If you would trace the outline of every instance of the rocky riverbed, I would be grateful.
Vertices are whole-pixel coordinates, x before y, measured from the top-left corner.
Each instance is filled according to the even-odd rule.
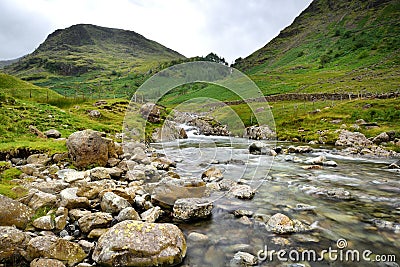
[[[275,260],[271,263],[257,258],[257,253],[265,248],[303,251],[308,248],[318,251],[336,246],[337,239],[346,238],[349,248],[373,251],[374,255],[393,254],[399,259],[400,209],[398,164],[392,157],[366,158],[360,155],[361,150],[340,150],[330,147],[314,147],[264,141],[257,143],[241,138],[217,137],[189,134],[187,139],[154,144],[150,147],[135,142],[120,144],[95,131],[87,130],[72,134],[67,141],[69,153],[52,155],[34,154],[26,158],[8,158],[9,165],[19,169],[24,173],[12,182],[20,184],[15,190],[27,189],[26,197],[16,200],[0,195],[0,203],[4,208],[0,210],[0,266],[141,266],[250,266],[254,265],[285,266],[289,264]],[[304,261],[291,266],[361,266],[354,263],[324,259],[319,262]],[[361,144],[346,143],[350,135],[344,132],[341,141],[347,147],[358,148]],[[378,151],[368,143],[369,151]]]

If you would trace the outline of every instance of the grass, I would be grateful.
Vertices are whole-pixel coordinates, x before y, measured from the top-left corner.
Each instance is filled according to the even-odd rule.
[[[16,179],[20,178],[19,177],[22,173],[21,171],[15,168],[11,168],[9,163],[7,162],[0,162],[1,169],[0,174],[0,194],[1,194],[14,199],[21,197],[26,194],[26,190],[19,188],[19,190],[15,190],[17,184],[11,180]]]
[[[383,100],[375,99],[371,100],[361,99],[357,100],[329,101],[303,102],[297,101],[282,101],[269,103],[273,114],[277,132],[277,136],[279,140],[293,140],[307,142],[315,140],[324,142],[328,144],[334,144],[338,136],[338,131],[344,127],[350,130],[357,130],[351,127],[359,119],[363,119],[367,122],[376,122],[380,127],[376,129],[370,129],[363,127],[356,129],[369,137],[373,137],[382,132],[389,131],[394,131],[400,135],[400,111],[399,100],[395,99],[387,99]],[[246,127],[256,122],[252,118],[252,114],[249,108],[246,104],[240,104],[213,110],[210,115],[220,118],[221,114],[228,114],[229,110],[234,110]],[[237,125],[235,116],[225,116],[224,119],[228,125]],[[253,109],[265,107],[266,103],[253,103]],[[341,121],[338,123],[334,123],[336,119]]]

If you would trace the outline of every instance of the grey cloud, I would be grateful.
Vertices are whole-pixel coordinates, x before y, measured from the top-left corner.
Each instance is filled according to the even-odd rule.
[[[39,15],[20,7],[11,1],[0,1],[0,59],[11,59],[19,57],[33,51],[40,43],[44,41],[46,37],[51,31],[51,23]]]
[[[246,56],[263,46],[274,37],[285,27],[291,24],[296,16],[311,3],[311,0],[282,0],[278,1],[272,0],[235,0],[237,1],[226,0],[210,1],[202,0],[201,2],[195,1],[199,9],[206,14],[207,19],[203,29],[203,33],[207,39],[211,40],[211,46],[216,48],[216,52],[221,54],[231,61],[237,58]]]

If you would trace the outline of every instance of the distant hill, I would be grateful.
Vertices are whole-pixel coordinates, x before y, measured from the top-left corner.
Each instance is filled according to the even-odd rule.
[[[279,35],[270,42],[244,59],[238,58],[233,66],[247,73],[259,85],[266,95],[290,92],[310,93],[315,92],[385,92],[399,90],[400,86],[399,78],[400,70],[399,66],[400,60],[400,1],[396,0],[314,0],[307,9],[298,16],[291,25],[281,31]]]
[[[126,91],[128,84],[130,83],[137,87],[144,80],[143,76],[161,67],[166,62],[177,60],[185,60],[184,56],[170,49],[135,32],[125,30],[108,28],[87,24],[78,24],[65,29],[57,30],[51,34],[47,38],[35,51],[16,62],[4,68],[5,72],[41,86],[50,87],[59,92],[71,95],[83,91],[89,94],[93,94],[95,90],[110,91]],[[128,78],[129,82],[119,83],[121,77]]]
[[[21,58],[15,58],[17,59],[5,60],[0,60],[0,69],[10,65],[18,61]]]

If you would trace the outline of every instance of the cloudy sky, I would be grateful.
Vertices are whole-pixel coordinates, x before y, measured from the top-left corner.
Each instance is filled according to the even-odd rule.
[[[291,24],[295,17],[313,1],[311,0],[167,0],[21,0],[0,0],[0,60],[17,58],[33,51],[46,39],[47,35],[60,28],[65,28],[78,23],[88,23],[108,27],[132,30],[175,50],[188,57],[195,56],[204,56],[211,52],[215,52],[219,55],[225,57],[230,64],[238,57],[245,57],[264,45],[274,37],[285,27]]]

